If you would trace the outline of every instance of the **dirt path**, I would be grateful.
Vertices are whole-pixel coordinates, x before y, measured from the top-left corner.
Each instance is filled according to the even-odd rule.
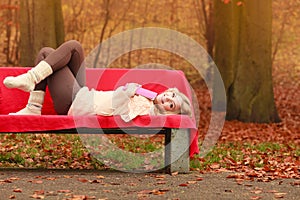
[[[7,169],[1,169],[0,174],[0,200],[11,199],[47,199],[51,200],[64,199],[83,199],[106,199],[110,200],[125,199],[144,199],[178,199],[183,200],[204,199],[208,200],[223,199],[275,199],[279,198],[286,199],[298,199],[300,192],[299,180],[289,179],[282,179],[269,182],[248,181],[244,181],[238,184],[235,179],[227,178],[228,173],[220,173],[202,174],[195,172],[188,174],[169,175],[161,173],[137,174],[125,173],[113,171],[75,170],[51,170]]]

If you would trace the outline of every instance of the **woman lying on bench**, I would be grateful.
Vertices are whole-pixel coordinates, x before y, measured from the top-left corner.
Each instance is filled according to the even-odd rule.
[[[44,100],[45,91],[47,85],[50,92],[56,113],[62,115],[101,115],[105,116],[120,115],[124,121],[129,121],[139,115],[180,114],[184,114],[191,115],[191,105],[189,100],[183,93],[179,92],[177,88],[171,88],[159,94],[143,89],[138,83],[130,83],[120,87],[113,91],[97,91],[93,89],[89,90],[85,85],[86,74],[85,73],[85,68],[82,64],[84,60],[84,56],[82,47],[80,43],[74,40],[69,40],[56,49],[45,47],[41,49],[35,61],[35,66],[26,73],[20,75],[15,77],[6,77],[3,82],[7,88],[16,88],[30,93],[27,106],[16,113],[9,113],[13,115],[41,115],[41,111]]]

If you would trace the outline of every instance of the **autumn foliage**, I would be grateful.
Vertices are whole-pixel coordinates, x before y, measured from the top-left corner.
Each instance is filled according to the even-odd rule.
[[[291,5],[294,1],[274,1],[274,21],[273,38],[274,42],[273,65],[273,80],[276,105],[282,122],[269,124],[244,123],[237,121],[226,121],[221,135],[214,150],[204,158],[195,157],[191,162],[191,169],[203,172],[233,171],[235,173],[227,178],[233,178],[239,183],[246,179],[252,179],[256,178],[262,181],[269,181],[279,178],[300,178],[300,93],[300,78],[299,23],[299,14],[294,9],[299,7],[299,3]],[[106,168],[106,166],[94,160],[82,145],[77,135],[29,134],[25,135],[13,134],[1,134],[0,139],[0,167],[35,167],[85,169]],[[178,5],[174,7],[169,7],[168,17],[161,17],[162,9],[155,10],[152,6],[155,1],[147,1],[148,7],[139,7],[138,1],[133,1],[129,8],[129,16],[125,15],[121,7],[115,4],[111,5],[122,12],[112,13],[111,18],[115,19],[115,22],[109,21],[109,27],[105,33],[104,38],[124,30],[149,24],[161,26],[169,26],[185,33],[204,44],[200,28],[196,30],[188,26],[201,26],[200,22],[188,17],[196,17],[189,12],[185,17],[180,11],[185,11],[186,7],[190,8],[193,4]],[[73,38],[83,41],[87,52],[98,43],[100,33],[92,30],[93,25],[98,27],[97,19],[85,18],[80,11],[80,6],[89,5],[96,1],[81,1],[89,3],[72,5],[72,1],[66,1],[63,8],[68,17],[66,23],[67,39]],[[192,85],[195,86],[201,113],[199,128],[200,135],[199,139],[200,145],[209,126],[211,102],[205,84],[198,80],[194,80],[195,74],[187,69],[186,73]],[[128,144],[128,136],[110,138],[121,147],[143,151],[141,144]],[[171,65],[175,65],[179,62],[177,58],[164,52],[159,55],[150,51],[149,60],[154,57],[155,62],[162,55],[168,60],[162,60]],[[158,136],[144,142],[144,146],[156,144],[159,148],[162,144],[162,138]],[[2,13],[0,27],[6,28],[15,24],[15,18],[5,21]],[[1,42],[2,52],[6,52],[11,48],[15,54],[16,47],[7,45],[10,41]],[[17,63],[17,56],[8,62],[4,63],[6,54],[1,54],[1,65],[9,65]],[[94,13],[89,10],[85,10],[89,18],[93,13],[102,16],[101,21],[105,20],[105,12],[98,10]],[[120,58],[117,64],[129,65],[128,60]],[[135,13],[133,8],[144,8],[133,18],[129,17]],[[224,4],[231,4],[231,0],[223,0]],[[237,6],[242,6],[244,1],[237,1]],[[159,193],[166,192],[157,190],[146,192]],[[124,19],[127,23],[120,25],[119,21]],[[149,14],[144,16],[146,8]],[[172,11],[177,10],[176,16]],[[185,23],[190,20],[194,23]],[[18,9],[13,7],[14,11]]]

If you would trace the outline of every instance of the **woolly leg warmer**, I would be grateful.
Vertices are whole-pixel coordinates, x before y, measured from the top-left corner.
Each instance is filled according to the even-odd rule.
[[[9,88],[17,88],[24,91],[28,92],[34,90],[36,84],[37,84],[53,73],[53,71],[51,67],[47,62],[43,61],[40,62],[40,63],[33,68],[28,71],[28,72],[15,77],[10,76],[5,78],[3,82],[6,87]]]
[[[30,97],[29,95],[28,103],[26,106],[26,107],[15,113],[9,113],[9,115],[41,115],[42,106],[44,102],[44,100],[45,92],[40,90],[41,91],[34,91],[30,92]]]

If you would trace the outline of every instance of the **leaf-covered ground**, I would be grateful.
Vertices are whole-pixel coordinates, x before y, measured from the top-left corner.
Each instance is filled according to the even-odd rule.
[[[208,171],[226,171],[228,170],[238,172],[231,178],[242,179],[249,179],[258,178],[263,181],[269,181],[279,177],[284,178],[300,178],[300,106],[299,102],[300,98],[300,70],[294,67],[292,71],[288,70],[278,69],[274,69],[274,89],[276,105],[282,122],[278,123],[265,124],[249,123],[244,123],[237,121],[226,121],[221,135],[215,149],[204,158],[194,159],[192,166],[201,170]],[[199,95],[201,104],[201,109],[200,132],[204,133],[207,129],[209,117],[209,111],[210,104],[207,95]],[[199,92],[204,94],[205,90]],[[201,137],[206,137],[202,133]]]

